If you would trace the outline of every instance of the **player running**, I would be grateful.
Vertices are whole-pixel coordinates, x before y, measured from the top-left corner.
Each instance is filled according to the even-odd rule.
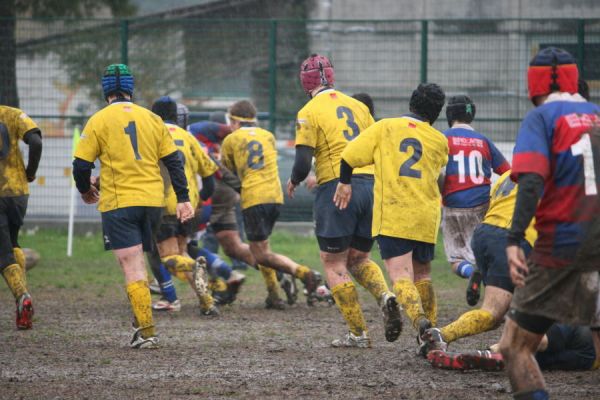
[[[362,131],[374,123],[373,119],[366,105],[361,102],[334,89],[334,68],[325,56],[313,54],[302,63],[300,71],[300,80],[305,91],[311,99],[298,113],[296,131],[296,154],[291,176],[287,184],[287,193],[292,199],[296,187],[309,175],[313,154],[316,160],[316,175],[318,183],[314,205],[317,238],[327,281],[335,301],[349,328],[348,335],[331,343],[335,347],[370,347],[371,343],[355,286],[350,277],[349,273],[376,298],[384,314],[385,336],[388,341],[396,341],[401,331],[402,325],[400,312],[394,294],[390,292],[381,270],[369,257],[373,242],[371,231],[373,203],[373,166],[355,170],[353,184],[354,196],[346,210],[337,210],[332,200],[339,178],[341,154],[349,143],[357,138]]]
[[[518,134],[513,157],[512,176],[519,184],[515,209],[506,248],[511,277],[516,287],[500,344],[500,349],[504,357],[515,398],[522,399],[548,399],[543,377],[533,356],[543,336],[555,321],[575,325],[588,325],[596,312],[598,293],[598,271],[600,267],[600,200],[598,193],[600,178],[598,163],[600,152],[600,106],[586,101],[578,92],[578,69],[574,59],[569,53],[561,49],[550,47],[540,51],[530,62],[528,70],[528,82],[529,96],[536,108],[525,116]],[[535,213],[538,237],[528,260],[519,245]]]
[[[492,170],[500,175],[511,167],[492,141],[477,131],[470,125],[474,118],[476,110],[475,105],[467,95],[451,97],[446,107],[446,116],[450,128],[442,133],[447,137],[449,149],[448,162],[445,170],[442,194],[443,198],[442,227],[445,253],[454,273],[461,277],[469,280],[466,296],[468,305],[476,305],[480,295],[481,274],[477,269],[473,252],[470,245],[473,232],[482,220],[489,206],[490,182]]]
[[[375,178],[372,235],[377,239],[381,254],[393,285],[394,292],[410,319],[414,328],[421,334],[427,329],[436,324],[437,312],[436,298],[431,280],[431,261],[434,257],[434,249],[439,227],[441,197],[437,182],[442,168],[447,162],[448,144],[444,135],[431,126],[436,120],[444,104],[445,94],[437,84],[421,84],[413,91],[410,101],[410,113],[398,118],[383,119],[366,129],[346,147],[341,155],[340,178],[334,197],[335,205],[344,211],[357,195],[354,188],[353,169],[375,164]]]
[[[35,180],[42,152],[42,134],[35,122],[20,109],[0,105],[0,271],[13,295],[16,302],[16,325],[19,330],[32,329],[32,320],[34,313],[32,299],[27,289],[26,280],[26,261],[25,256],[18,242],[18,237],[26,212],[29,194],[28,183]],[[20,139],[29,146],[28,166],[25,167],[19,144]]]
[[[316,290],[321,280],[320,274],[306,266],[297,263],[287,257],[271,251],[268,239],[279,215],[279,209],[283,199],[277,164],[277,153],[273,134],[257,126],[257,110],[253,104],[244,100],[233,104],[229,111],[230,126],[233,132],[224,139],[221,149],[221,160],[226,167],[235,172],[241,180],[241,205],[245,231],[252,254],[258,264],[289,274],[302,281],[307,292],[307,300],[309,305],[313,303]]]
[[[128,297],[135,317],[135,330],[130,344],[132,348],[157,348],[158,344],[152,315],[151,300],[143,253],[153,249],[153,237],[159,225],[164,202],[164,186],[159,166],[160,160],[167,169],[177,198],[176,214],[181,223],[193,218],[194,210],[190,203],[186,179],[181,159],[168,130],[160,118],[146,109],[133,103],[134,80],[129,68],[123,64],[112,64],[106,68],[102,81],[103,94],[108,105],[93,115],[87,122],[76,150],[73,165],[73,174],[82,199],[88,204],[99,202],[98,209],[101,213],[105,245],[106,249],[112,249],[124,272]],[[91,182],[90,177],[96,158],[100,161],[101,169],[100,173],[101,193]]]

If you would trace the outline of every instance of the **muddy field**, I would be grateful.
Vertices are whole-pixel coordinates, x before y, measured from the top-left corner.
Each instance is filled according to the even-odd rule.
[[[221,317],[214,319],[198,316],[190,291],[184,292],[184,307],[180,313],[155,315],[162,349],[139,351],[129,349],[129,316],[123,291],[116,287],[101,294],[92,290],[84,292],[71,289],[38,289],[35,294],[36,318],[33,331],[19,332],[14,329],[12,300],[5,287],[0,293],[0,399],[102,399],[281,398],[298,398],[450,399],[511,398],[508,380],[503,373],[436,371],[423,359],[415,356],[415,333],[407,326],[396,343],[385,343],[379,313],[372,299],[362,296],[374,346],[369,350],[329,348],[330,340],[345,330],[337,309],[322,304],[310,309],[304,304],[297,305],[284,312],[264,310],[259,286],[242,296],[241,301],[224,309]],[[578,399],[600,399],[599,374],[592,372],[546,373],[553,398]],[[442,324],[466,308],[461,306],[443,306],[462,294],[446,291],[440,293]],[[499,331],[465,340],[453,345],[454,349],[480,348],[498,339]]]

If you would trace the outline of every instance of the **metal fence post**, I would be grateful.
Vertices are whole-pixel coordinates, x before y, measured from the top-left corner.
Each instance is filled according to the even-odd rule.
[[[581,78],[584,78],[584,74],[585,48],[585,19],[579,19],[577,26],[577,60],[580,74]]]
[[[129,25],[129,21],[126,19],[121,20],[120,29],[121,52],[121,63],[128,64],[128,47]]]
[[[420,73],[420,77],[421,83],[427,82],[428,55],[428,20],[421,20],[421,58]]]
[[[276,51],[277,43],[277,35],[278,21],[274,19],[270,21],[269,40],[269,68],[268,72],[269,78],[269,130],[275,134],[277,106],[276,98],[277,94],[277,55]]]

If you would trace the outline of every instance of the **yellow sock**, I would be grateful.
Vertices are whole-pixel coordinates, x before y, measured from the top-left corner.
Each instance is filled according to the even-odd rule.
[[[334,286],[332,289],[332,295],[350,330],[354,335],[359,336],[367,331],[366,324],[360,305],[358,298],[358,293],[353,282],[347,282]]]
[[[224,279],[218,277],[210,280],[208,286],[209,291],[214,292],[222,292],[227,290],[228,288],[227,284]]]
[[[23,294],[27,292],[25,280],[25,275],[21,267],[17,264],[12,264],[5,268],[2,273],[15,299],[18,300]]]
[[[214,304],[214,300],[211,294],[207,293],[206,294],[200,295],[198,296],[200,307],[202,311],[208,311]]]
[[[177,275],[177,272],[189,272],[193,271],[196,261],[188,257],[180,255],[170,255],[172,256],[167,256],[161,259],[166,268],[173,274]]]
[[[416,287],[420,296],[423,309],[426,317],[431,323],[434,328],[437,324],[437,300],[432,283],[431,279],[426,279],[415,282]]]
[[[440,329],[442,336],[447,343],[449,343],[461,338],[474,335],[488,331],[492,329],[496,326],[496,321],[492,314],[486,310],[479,309],[469,311],[461,315],[457,320],[446,326]]]
[[[351,269],[350,272],[357,282],[372,294],[378,302],[383,294],[389,292],[389,289],[380,267],[372,260],[368,259],[365,263]]]
[[[309,267],[302,265],[298,265],[296,272],[295,277],[303,281],[304,281],[305,277],[311,272],[311,269]]]
[[[259,269],[262,275],[268,292],[270,296],[279,297],[279,284],[276,271],[274,269],[266,267],[259,265]]]
[[[18,247],[14,247],[13,249],[13,253],[18,265],[20,266],[23,271],[25,286],[26,284],[26,258],[24,253],[22,249]]]
[[[155,336],[155,330],[153,322],[151,303],[151,296],[148,285],[148,281],[140,280],[127,284],[126,288],[128,296],[136,321],[138,328],[141,328],[141,335],[145,338]]]
[[[415,328],[418,321],[422,318],[426,318],[422,305],[418,290],[412,280],[408,279],[400,279],[394,283],[393,290],[396,295],[398,300],[402,305],[405,311]]]

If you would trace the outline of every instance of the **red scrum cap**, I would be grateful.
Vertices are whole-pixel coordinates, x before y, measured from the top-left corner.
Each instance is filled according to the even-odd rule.
[[[547,95],[555,91],[566,92],[573,94],[578,93],[578,69],[574,59],[571,54],[562,49],[554,47],[549,47],[539,51],[530,62],[528,70],[528,85],[529,99],[539,96]]]
[[[300,70],[300,78],[303,89],[308,94],[317,87],[322,86],[332,86],[335,81],[334,71],[333,66],[328,58],[324,56],[316,54],[313,54],[302,62]]]

